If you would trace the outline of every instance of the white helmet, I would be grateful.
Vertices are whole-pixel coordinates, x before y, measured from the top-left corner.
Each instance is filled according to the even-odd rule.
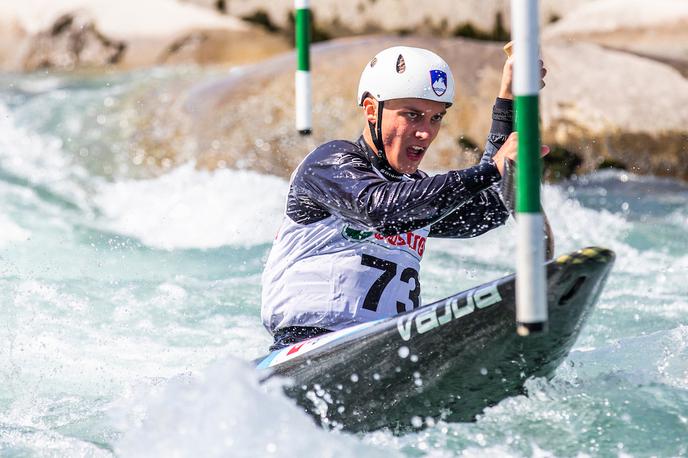
[[[396,46],[384,50],[377,54],[366,66],[361,75],[358,90],[358,102],[361,107],[365,98],[369,94],[379,101],[403,98],[417,98],[443,102],[449,106],[453,103],[455,94],[455,85],[452,73],[447,63],[435,53],[425,49],[403,46]]]

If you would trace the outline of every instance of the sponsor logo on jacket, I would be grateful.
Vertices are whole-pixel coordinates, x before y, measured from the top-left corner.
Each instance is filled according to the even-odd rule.
[[[426,237],[413,232],[408,232],[400,234],[387,236],[371,231],[361,231],[345,226],[343,232],[343,236],[349,240],[356,241],[370,241],[390,247],[406,247],[410,250],[418,254],[421,258],[424,252],[426,241]]]

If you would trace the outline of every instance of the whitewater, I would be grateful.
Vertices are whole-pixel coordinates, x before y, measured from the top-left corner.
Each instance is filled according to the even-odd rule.
[[[526,394],[509,398],[486,410],[472,423],[450,423],[424,418],[425,430],[397,436],[386,430],[360,435],[323,430],[282,393],[278,382],[262,386],[250,362],[266,353],[271,339],[260,323],[260,274],[282,215],[288,181],[248,170],[201,170],[190,160],[153,173],[126,147],[131,113],[119,104],[122,96],[180,77],[178,70],[154,70],[100,76],[4,75],[0,91],[0,456],[152,457],[157,456],[451,457],[456,456],[684,456],[688,455],[688,188],[687,184],[613,169],[543,187],[543,199],[555,236],[557,255],[593,245],[614,249],[618,259],[601,299],[568,358],[552,380],[529,379]],[[504,227],[473,240],[429,240],[423,264],[423,299],[426,303],[512,272],[515,252],[513,221]]]

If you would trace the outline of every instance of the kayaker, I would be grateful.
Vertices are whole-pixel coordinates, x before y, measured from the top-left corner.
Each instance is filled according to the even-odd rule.
[[[398,45],[380,52],[364,68],[359,83],[357,103],[362,107],[365,123],[362,135],[356,141],[336,140],[323,144],[308,154],[292,175],[282,224],[275,239],[262,276],[262,322],[275,339],[272,350],[331,331],[404,312],[421,305],[419,269],[428,237],[467,238],[478,236],[505,223],[509,214],[498,189],[506,158],[515,159],[517,155],[517,137],[513,132],[512,60],[508,59],[504,66],[500,88],[492,113],[492,125],[481,162],[470,168],[429,176],[418,168],[441,127],[447,109],[454,103],[455,82],[448,64],[432,51]]]

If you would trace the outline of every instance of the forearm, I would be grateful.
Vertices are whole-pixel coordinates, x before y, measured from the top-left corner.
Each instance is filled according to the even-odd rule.
[[[502,177],[493,162],[481,163],[468,169],[452,171],[430,177],[420,174],[412,179],[390,181],[380,176],[368,161],[354,152],[346,151],[353,146],[346,142],[332,142],[318,148],[307,157],[294,174],[288,200],[288,214],[293,220],[303,224],[308,224],[335,215],[353,224],[359,229],[373,230],[384,235],[399,234],[432,225],[472,199],[478,194],[499,181]]]
[[[490,162],[494,156],[504,143],[513,130],[513,101],[508,99],[497,98],[492,113],[492,123],[485,147],[484,153],[480,162]]]
[[[367,204],[364,212],[370,226],[382,234],[397,234],[428,226],[444,218],[499,180],[499,173],[493,164],[480,164],[474,167],[422,179],[411,182],[388,183],[373,190],[366,197]]]
[[[499,181],[500,175],[493,163],[485,163],[466,169],[418,179],[394,182],[380,179],[375,173],[349,166],[333,174],[331,167],[320,167],[316,165],[309,167],[308,180],[297,180],[293,185],[292,214],[298,215],[298,208],[306,209],[310,206],[321,209],[321,219],[329,214],[336,215],[362,229],[373,230],[386,236],[411,231],[428,226],[440,220],[493,184]]]
[[[509,217],[509,213],[497,192],[491,188],[480,193],[464,205],[459,208],[440,221],[431,226],[430,236],[448,238],[468,238],[475,237],[504,224]]]

